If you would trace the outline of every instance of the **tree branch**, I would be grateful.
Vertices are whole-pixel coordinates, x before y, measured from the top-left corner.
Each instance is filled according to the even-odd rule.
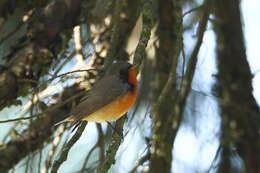
[[[70,29],[71,31],[77,22],[76,18],[80,15],[81,0],[56,0],[47,5],[44,9],[38,9],[31,15],[29,20],[24,24],[28,25],[27,30],[22,37],[16,41],[16,45],[12,45],[12,49],[10,53],[4,57],[5,63],[0,70],[0,110],[6,106],[8,106],[17,103],[16,99],[20,96],[24,96],[29,94],[29,88],[35,87],[34,83],[17,83],[21,79],[25,79],[37,81],[42,77],[49,68],[53,60],[59,52],[62,44],[59,33],[66,31],[66,29]]]
[[[229,1],[219,0],[214,0],[215,14],[217,19],[215,22],[215,29],[217,36],[217,46],[218,66],[219,72],[217,76],[219,82],[219,86],[218,90],[221,98],[220,101],[222,121],[222,129],[221,144],[228,150],[236,149],[239,155],[243,160],[246,168],[245,172],[256,173],[260,173],[260,167],[259,163],[260,157],[260,135],[259,131],[260,121],[260,110],[253,95],[252,80],[252,76],[249,65],[247,61],[241,18],[240,11],[240,1],[238,0]],[[221,164],[220,167],[224,167]]]
[[[8,172],[9,169],[13,168],[15,164],[16,164],[22,159],[30,153],[35,151],[40,148],[47,139],[52,135],[53,131],[53,125],[57,122],[63,119],[70,111],[71,107],[68,103],[62,106],[56,106],[60,104],[58,103],[55,105],[53,105],[48,108],[49,110],[44,113],[44,116],[41,116],[31,122],[29,127],[25,130],[16,138],[10,141],[2,147],[0,149],[0,172],[3,173]],[[61,98],[60,102],[62,103],[66,98],[70,98],[78,93],[82,92],[78,85],[73,86],[65,89],[63,93],[61,94]],[[80,98],[76,99],[79,100]],[[56,107],[54,108],[51,107]]]
[[[177,98],[171,100],[169,99],[172,95],[174,85],[175,87],[176,77],[176,64],[174,63],[178,58],[180,53],[182,49],[181,44],[182,46],[182,26],[182,22],[178,23],[180,28],[174,32],[179,31],[179,35],[175,41],[175,43],[180,46],[177,48],[173,57],[172,65],[168,80],[160,95],[156,104],[154,107],[153,114],[154,125],[152,137],[152,143],[150,168],[149,172],[153,173],[154,172],[162,171],[162,168],[164,168],[164,172],[170,172],[171,165],[172,161],[172,152],[173,142],[177,133],[183,112],[187,96],[190,90],[191,86],[192,78],[193,78],[197,61],[197,57],[203,38],[204,33],[206,29],[207,24],[209,15],[209,10],[207,6],[205,6],[204,12],[199,26],[198,39],[195,47],[191,55],[188,66],[187,71],[184,77],[182,82],[180,91],[178,93]],[[181,10],[177,12],[178,16],[175,16],[182,18]],[[171,107],[174,102],[173,111],[169,111],[169,107]],[[175,10],[181,9],[178,5]]]
[[[69,152],[72,147],[77,141],[81,136],[87,124],[87,121],[83,121],[80,126],[77,130],[76,132],[70,140],[65,146],[66,147],[63,147],[61,152],[62,152],[58,160],[55,161],[51,171],[51,173],[56,173],[63,162],[67,160],[67,157]]]
[[[101,173],[107,173],[111,166],[115,163],[115,159],[116,153],[117,152],[120,145],[123,139],[122,137],[123,135],[123,127],[125,122],[127,118],[124,114],[119,120],[116,121],[115,129],[118,130],[113,132],[111,144],[109,146],[106,152],[105,160],[103,164],[103,165],[99,171]]]

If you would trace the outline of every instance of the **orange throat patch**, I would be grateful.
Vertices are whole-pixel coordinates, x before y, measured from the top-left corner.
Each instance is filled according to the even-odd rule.
[[[127,91],[129,92],[125,95],[117,99],[105,106],[93,113],[89,115],[82,119],[84,120],[98,122],[103,122],[108,121],[115,120],[119,118],[127,112],[133,105],[136,99],[138,87],[138,83],[136,77],[136,75],[134,67],[132,67],[129,69],[128,76],[128,82],[132,84],[134,87],[135,88],[131,91]]]

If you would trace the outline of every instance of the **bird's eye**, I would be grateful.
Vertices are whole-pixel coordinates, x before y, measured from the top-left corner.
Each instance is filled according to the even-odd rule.
[[[133,65],[129,64],[128,65],[127,69],[129,70],[132,66]]]

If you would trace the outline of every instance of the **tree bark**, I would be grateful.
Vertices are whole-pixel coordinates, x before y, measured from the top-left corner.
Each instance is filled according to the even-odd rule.
[[[69,104],[67,99],[72,97],[76,95],[83,90],[79,88],[79,85],[75,85],[71,87],[66,89],[61,95],[60,101],[56,104],[49,107],[45,110],[43,110],[44,114],[40,114],[36,119],[32,121],[29,128],[25,130],[18,136],[13,140],[12,140],[3,146],[0,151],[0,172],[3,173],[7,172],[17,164],[21,160],[28,155],[38,149],[40,149],[44,142],[46,142],[53,133],[55,128],[54,124],[64,119],[65,116],[70,113],[72,99],[69,99]],[[78,96],[77,101],[78,102],[80,98]]]
[[[174,102],[174,94],[176,90],[176,73],[178,58],[181,51],[182,43],[182,9],[180,0],[174,1],[163,0],[165,1],[158,1],[158,17],[159,23],[157,33],[160,41],[158,49],[156,51],[156,67],[157,87],[155,93],[156,101],[153,107],[152,116],[153,121],[154,125],[152,130],[152,134],[151,141],[152,142],[151,149],[150,165],[149,172],[153,173],[158,172],[170,172],[172,159],[172,150],[176,129],[173,125],[174,120],[175,116],[171,114],[173,110],[168,108],[171,108]]]
[[[81,4],[81,0],[57,0],[52,2],[42,9],[37,8],[29,15],[29,19],[24,24],[21,20],[21,25],[26,25],[27,29],[26,34],[16,42],[9,54],[5,55],[4,60],[4,64],[0,68],[0,110],[7,106],[19,103],[16,99],[20,96],[25,96],[29,93],[29,89],[36,86],[40,77],[41,77],[48,71],[51,64],[57,57],[57,55],[64,44],[61,39],[59,33],[64,32],[68,29],[72,30],[72,29],[77,23],[80,12]],[[66,41],[70,40],[68,35],[68,37]]]
[[[260,173],[260,167],[259,163],[260,157],[260,140],[259,127],[260,123],[259,108],[252,94],[252,76],[249,65],[247,61],[240,13],[239,0],[230,1],[220,0],[215,0],[215,16],[216,14],[215,28],[217,35],[217,52],[219,73],[217,76],[219,83],[219,91],[221,99],[220,105],[222,110],[221,114],[222,116],[222,131],[221,142],[224,147],[231,150],[234,146],[239,155],[243,160],[246,168],[246,172],[255,173]],[[221,164],[220,167],[224,167]]]

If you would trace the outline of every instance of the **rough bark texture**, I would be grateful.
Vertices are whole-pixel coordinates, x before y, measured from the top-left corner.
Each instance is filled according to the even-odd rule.
[[[29,20],[23,24],[27,26],[27,34],[23,36],[9,54],[4,57],[5,64],[0,66],[0,109],[15,104],[21,104],[16,99],[20,96],[25,96],[31,93],[30,89],[37,86],[39,78],[47,73],[52,62],[52,61],[57,60],[56,57],[62,47],[63,43],[59,34],[70,29],[70,32],[77,22],[80,12],[81,4],[81,0],[58,0],[52,2],[43,8],[36,8],[31,15]],[[31,122],[30,127],[22,132],[17,138],[5,144],[0,151],[0,172],[7,172],[16,165],[19,161],[32,152],[38,149],[40,149],[43,144],[53,133],[53,126],[57,121],[62,119],[64,115],[69,114],[70,108],[65,105],[61,107],[57,106],[67,98],[74,95],[81,90],[78,85],[76,85],[64,91],[60,100],[57,104],[49,107],[50,111],[46,111],[43,115],[37,116],[37,118]],[[1,11],[3,16],[8,13],[12,12],[13,10]],[[66,41],[68,41],[70,36],[69,35]]]
[[[123,0],[125,1],[116,0],[113,16],[113,25],[111,38],[110,42],[110,46],[105,64],[105,68],[112,64],[113,60],[119,59],[124,61],[128,61],[128,56],[126,56],[125,57],[126,53],[125,47],[126,48],[127,41],[131,32],[135,25],[138,17],[139,17],[141,8],[139,7],[140,5],[140,1],[136,0]],[[123,16],[120,14],[124,14]]]
[[[73,96],[82,91],[77,84],[76,85],[66,89],[62,95],[60,101],[55,105],[50,106],[43,115],[40,115],[37,119],[32,121],[30,127],[22,132],[16,139],[9,142],[3,147],[0,150],[0,172],[3,173],[8,172],[12,168],[22,159],[31,153],[42,147],[43,143],[47,141],[54,131],[54,124],[58,122],[63,119],[70,112],[71,106],[71,102],[63,105],[58,105],[65,102],[65,100]],[[79,97],[77,100],[79,101]]]
[[[157,32],[160,41],[159,46],[157,50],[157,80],[157,93],[161,93],[154,107],[153,114],[153,121],[154,125],[152,134],[151,159],[149,172],[170,172],[172,159],[172,148],[176,130],[173,126],[173,122],[174,116],[170,113],[173,111],[168,109],[172,106],[174,101],[173,97],[176,89],[176,71],[178,59],[181,50],[182,42],[182,9],[180,1],[169,1],[165,0],[159,2],[158,16],[159,20],[159,24]]]
[[[205,2],[202,14],[198,31],[198,35],[197,42],[191,55],[185,75],[182,80],[180,89],[176,95],[176,69],[179,55],[182,48],[182,35],[178,33],[182,33],[182,21],[180,16],[182,12],[180,4],[180,1],[174,1],[173,5],[174,9],[174,27],[175,25],[174,31],[176,40],[174,40],[174,47],[172,57],[173,57],[171,70],[167,81],[161,93],[155,106],[154,105],[153,119],[155,124],[153,129],[151,155],[150,172],[159,172],[163,170],[163,172],[170,172],[171,168],[173,143],[175,138],[181,122],[186,101],[189,92],[191,88],[191,83],[194,75],[198,57],[197,58],[202,42],[204,33],[206,29],[210,12],[209,8],[208,1]],[[169,110],[170,106],[173,108]]]
[[[0,110],[7,106],[19,103],[16,99],[18,97],[27,95],[30,88],[35,87],[40,77],[44,75],[48,71],[52,61],[56,59],[59,52],[63,44],[59,34],[70,29],[70,32],[77,22],[77,18],[80,14],[81,0],[56,0],[58,1],[53,1],[44,8],[37,9],[33,10],[29,20],[21,25],[27,25],[26,35],[19,39],[17,44],[13,47],[11,52],[4,57],[5,64],[0,69]],[[65,40],[68,41],[69,37]]]
[[[219,72],[218,76],[219,84],[219,90],[221,98],[221,102],[220,103],[222,111],[222,133],[221,142],[224,148],[231,150],[234,146],[237,152],[243,160],[246,168],[246,172],[255,173],[260,173],[260,167],[259,163],[260,157],[260,142],[259,125],[260,123],[259,108],[252,94],[252,75],[246,58],[246,54],[243,35],[239,4],[239,0],[229,1],[219,0],[215,2],[215,10],[216,18],[215,27],[217,35],[217,44],[218,64]],[[228,156],[223,155],[224,158]],[[222,165],[219,167],[226,167]],[[224,153],[230,153],[229,151]]]

